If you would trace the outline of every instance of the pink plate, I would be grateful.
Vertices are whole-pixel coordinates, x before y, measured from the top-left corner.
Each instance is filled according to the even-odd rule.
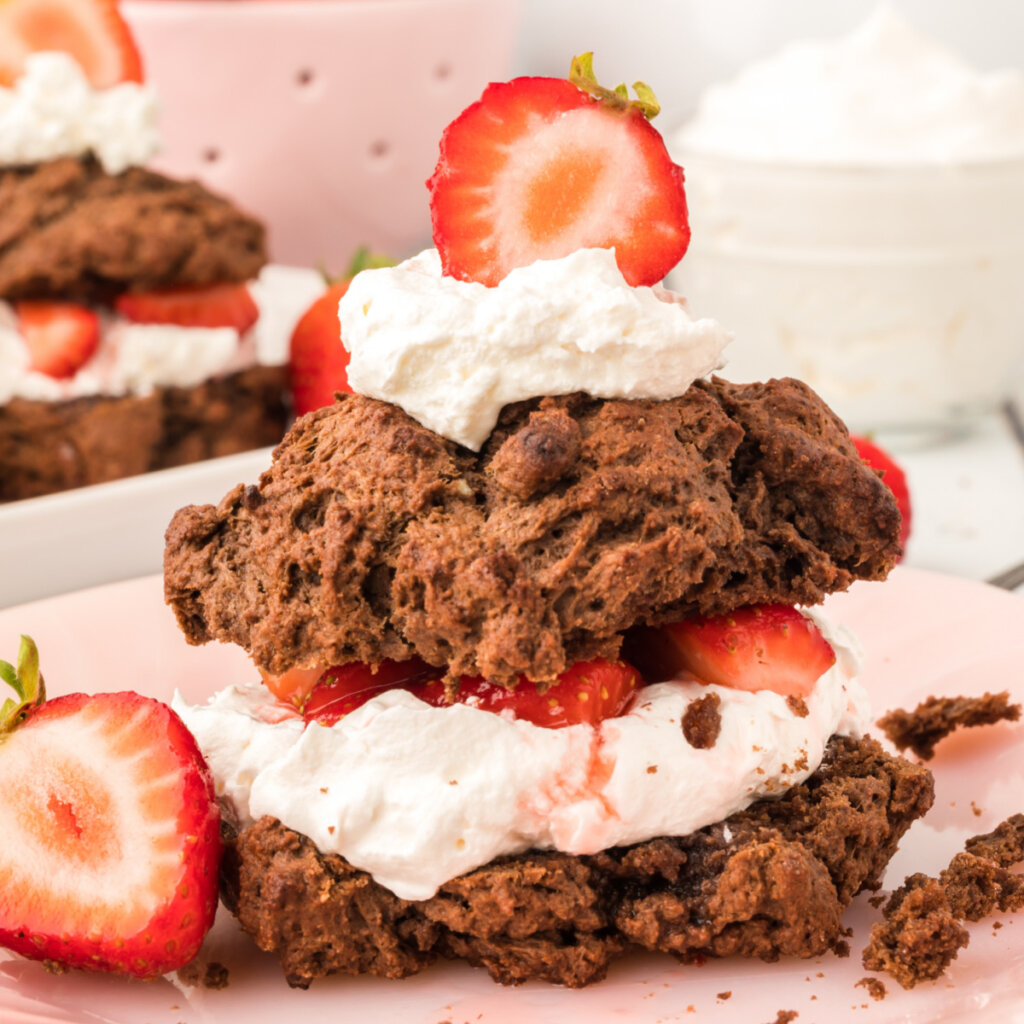
[[[667,957],[640,954],[614,965],[606,981],[577,992],[535,983],[505,990],[466,965],[444,964],[401,982],[335,977],[302,991],[288,989],[273,959],[254,950],[223,910],[201,956],[227,966],[230,984],[223,990],[193,989],[165,980],[145,984],[83,974],[51,975],[40,966],[0,953],[0,1019],[6,1024],[85,1022],[101,1024],[199,1024],[236,1021],[265,1024],[297,1018],[306,1024],[346,1021],[416,1024],[604,1024],[608,1022],[751,1024],[773,1021],[778,1010],[796,1010],[798,1024],[960,1021],[978,1019],[1013,1024],[1024,1023],[1024,917],[998,916],[971,926],[971,943],[943,979],[906,992],[886,978],[887,998],[876,1003],[855,983],[866,975],[858,959],[877,913],[861,896],[847,913],[853,956],[767,964],[729,959],[686,968]],[[1024,700],[1024,600],[982,584],[903,568],[883,584],[861,584],[827,602],[830,613],[856,630],[868,652],[863,674],[877,709],[914,705],[921,697],[1009,689],[1017,701]],[[13,657],[19,632],[31,633],[40,646],[49,692],[130,688],[165,699],[178,687],[191,700],[253,674],[244,655],[228,647],[187,648],[162,600],[159,577],[148,577],[0,611],[0,654]],[[956,735],[944,743],[932,763],[937,782],[937,803],[926,819],[912,828],[891,867],[887,884],[893,887],[910,871],[940,871],[968,835],[987,830],[1024,806],[1024,727],[1005,724]]]

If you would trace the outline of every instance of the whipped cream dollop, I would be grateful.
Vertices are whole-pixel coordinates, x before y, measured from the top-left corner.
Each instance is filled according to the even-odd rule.
[[[310,838],[323,853],[338,853],[403,899],[429,899],[445,881],[501,856],[539,847],[583,855],[664,835],[685,835],[804,780],[816,769],[833,734],[860,735],[868,720],[867,698],[856,677],[859,656],[853,636],[815,616],[837,653],[836,663],[817,681],[802,716],[779,694],[706,686],[687,676],[643,688],[626,714],[600,724],[548,729],[470,706],[432,707],[405,690],[385,691],[331,726],[308,724],[272,698],[261,684],[223,690],[202,706],[190,706],[176,694],[173,705],[196,738],[214,774],[218,795],[227,800],[243,827],[267,814]],[[688,705],[711,692],[720,696],[721,730],[713,748],[697,750],[687,742],[680,723]]]
[[[429,429],[476,451],[491,433],[503,405],[528,398],[583,391],[600,398],[665,399],[681,395],[697,379],[719,368],[729,336],[713,319],[693,320],[681,299],[661,288],[632,287],[622,278],[611,249],[582,249],[560,259],[542,261],[511,271],[495,288],[442,275],[439,253],[430,249],[396,267],[364,271],[355,277],[338,307],[342,338],[351,355],[347,378],[355,391],[396,404]]]
[[[100,311],[100,341],[96,352],[72,377],[59,379],[29,369],[30,354],[20,331],[14,306],[0,299],[0,406],[15,397],[44,402],[95,396],[147,395],[162,387],[193,387],[213,377],[241,370],[253,365],[277,366],[287,363],[290,337],[296,321],[326,287],[322,274],[309,268],[267,265],[248,287],[260,313],[256,324],[242,335],[234,328],[208,328],[132,323],[108,310]]]
[[[11,88],[0,87],[0,165],[30,164],[68,156],[81,156],[91,151],[109,174],[117,174],[132,166],[145,164],[159,149],[160,139],[157,129],[158,103],[154,89],[142,84],[127,81],[105,89],[94,89],[73,57],[59,52],[39,52],[27,57],[24,71]]]
[[[1024,75],[1017,69],[981,74],[952,51],[916,30],[905,18],[887,6],[881,6],[854,33],[837,39],[800,41],[759,62],[752,63],[732,81],[712,87],[703,96],[695,117],[675,139],[681,153],[713,154],[747,160],[849,164],[964,162],[1024,157]]]

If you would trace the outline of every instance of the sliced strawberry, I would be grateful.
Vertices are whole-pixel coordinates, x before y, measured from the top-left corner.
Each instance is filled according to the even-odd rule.
[[[302,316],[295,326],[290,342],[290,376],[295,415],[300,415],[333,403],[335,392],[351,392],[347,377],[347,369],[350,357],[341,340],[337,305],[347,291],[352,278],[362,270],[390,266],[394,262],[362,246],[354,255],[344,277],[332,283]]]
[[[275,676],[260,669],[263,683],[281,701],[292,704],[298,708],[302,707],[308,695],[326,670],[322,666],[313,668],[292,668],[279,675]]]
[[[514,689],[507,689],[480,678],[462,677],[454,701],[492,712],[511,712],[514,718],[547,728],[558,728],[578,724],[596,725],[605,719],[622,715],[642,681],[636,669],[624,662],[596,659],[591,661],[576,663],[558,677],[558,681],[542,694],[532,682],[522,679]],[[440,707],[452,703],[440,686],[428,686],[417,696]]]
[[[375,671],[365,664],[355,663],[332,668],[322,675],[304,702],[302,708],[305,721],[317,721],[325,725],[331,725],[378,694],[386,690],[398,688],[410,689],[419,695],[420,688],[430,680],[440,680],[442,673],[417,658],[399,662],[385,659]],[[438,681],[437,689],[443,693],[443,688]]]
[[[93,87],[105,88],[124,81],[142,82],[143,78],[142,62],[131,32],[119,11],[116,0],[4,0],[0,5],[0,85],[11,85],[23,71],[26,58],[33,52],[55,50],[69,53],[79,63]]]
[[[99,318],[92,310],[71,303],[40,301],[23,301],[15,304],[20,331],[29,351],[30,359],[29,368],[56,378],[71,377],[92,357],[99,343]]]
[[[0,746],[0,768],[5,782],[0,808],[0,944],[30,958],[69,966],[148,978],[179,968],[194,957],[215,916],[220,849],[219,817],[210,774],[191,735],[169,706],[133,693],[62,696],[41,705],[35,699],[24,695],[32,686],[17,688],[20,701],[8,701],[0,712],[6,733]],[[24,643],[17,676],[24,681],[34,671]],[[12,666],[0,662],[0,674],[11,682]]]
[[[134,322],[144,324],[168,324],[186,327],[231,327],[243,334],[258,320],[259,310],[246,284],[220,284],[205,287],[169,289],[145,293],[126,293],[115,299],[115,308],[121,315]]]
[[[668,679],[682,671],[689,672],[703,682],[749,691],[770,690],[785,696],[808,696],[820,676],[835,663],[835,653],[815,624],[789,605],[747,605],[727,614],[713,617],[697,616],[661,628],[640,631],[629,639],[628,651],[649,680]]]
[[[592,83],[588,63],[585,74],[573,80],[527,77],[492,85],[444,131],[438,165],[429,181],[434,240],[446,275],[495,286],[510,270],[543,259],[559,258],[583,247],[615,248],[618,266],[631,285],[652,285],[662,280],[684,254],[690,239],[682,169],[673,163],[661,137],[648,120],[652,105],[624,99],[623,92],[609,93]]]
[[[861,459],[874,469],[881,471],[883,480],[893,493],[901,515],[901,523],[899,539],[900,545],[905,548],[910,535],[911,521],[911,499],[905,473],[895,462],[890,455],[877,445],[866,438],[850,435]]]

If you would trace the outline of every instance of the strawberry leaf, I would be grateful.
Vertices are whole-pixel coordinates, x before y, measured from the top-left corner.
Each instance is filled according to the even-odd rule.
[[[30,637],[22,635],[19,650],[16,668],[8,662],[0,660],[0,677],[17,693],[18,701],[8,698],[0,708],[0,736],[13,730],[21,721],[29,709],[45,702],[45,686],[39,670],[39,659],[38,650],[34,642]]]
[[[660,112],[660,106],[652,89],[645,83],[638,81],[633,86],[637,96],[636,100],[631,100],[626,85],[621,83],[613,89],[609,89],[599,84],[593,70],[593,52],[587,52],[576,56],[572,59],[568,79],[574,85],[613,108],[625,110],[635,106],[650,121]]]

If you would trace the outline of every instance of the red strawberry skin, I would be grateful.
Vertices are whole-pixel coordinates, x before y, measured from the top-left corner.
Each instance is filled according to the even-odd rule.
[[[850,435],[861,459],[874,469],[882,472],[882,478],[895,497],[901,516],[901,523],[899,539],[901,547],[905,548],[910,535],[912,512],[910,493],[905,473],[885,450],[863,437]]]
[[[60,696],[36,709],[0,744],[0,758],[5,784],[0,851],[0,944],[32,959],[53,961],[64,966],[150,978],[181,967],[195,956],[215,916],[220,849],[219,818],[211,776],[192,736],[169,706],[133,693]]]
[[[639,630],[629,639],[628,652],[650,681],[668,679],[685,670],[703,682],[747,691],[770,690],[784,696],[804,697],[810,694],[817,679],[835,663],[835,653],[816,625],[791,606],[762,604],[745,606],[720,616],[697,616],[656,629]]]
[[[95,354],[99,341],[99,321],[95,312],[72,303],[41,301],[25,301],[14,304],[21,334],[29,351],[30,369],[58,379],[71,377]]]
[[[177,326],[206,328],[229,327],[243,333],[257,322],[260,311],[245,284],[220,284],[205,287],[170,289],[146,293],[126,293],[115,299],[115,308],[123,316],[137,324],[168,324]]]
[[[349,354],[341,340],[338,312],[338,303],[349,287],[350,277],[332,285],[313,303],[296,324],[290,342],[290,377],[295,414],[300,415],[333,403],[335,392],[351,392],[347,377]]]
[[[615,248],[619,268],[630,285],[654,285],[684,256],[690,237],[682,169],[673,163],[659,134],[638,108],[613,109],[565,79],[527,77],[492,85],[443,132],[437,167],[428,182],[434,239],[446,275],[494,286],[512,269],[543,259],[557,259],[583,247]]]

